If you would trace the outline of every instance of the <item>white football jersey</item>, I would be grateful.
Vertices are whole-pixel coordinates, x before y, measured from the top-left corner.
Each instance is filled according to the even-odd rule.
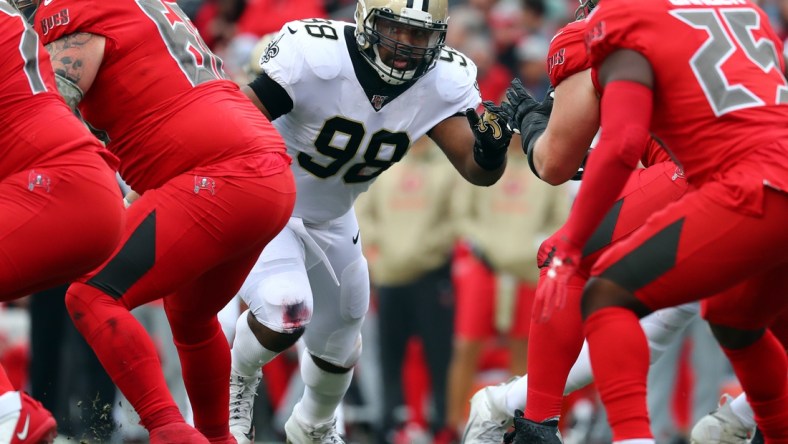
[[[404,156],[411,144],[444,119],[478,106],[481,100],[476,82],[477,70],[472,61],[455,50],[445,48],[435,67],[409,86],[382,86],[378,78],[370,79],[374,72],[357,50],[353,35],[354,25],[344,22],[313,19],[287,23],[260,58],[261,67],[269,77],[283,87],[293,101],[293,109],[272,122],[285,140],[289,154],[293,159],[292,167],[297,186],[297,198],[293,215],[313,224],[339,217],[349,211],[358,195],[366,190],[377,176]]]

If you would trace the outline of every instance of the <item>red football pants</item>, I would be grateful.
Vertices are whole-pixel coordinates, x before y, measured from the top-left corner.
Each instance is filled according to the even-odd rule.
[[[215,315],[236,293],[266,244],[286,225],[294,205],[295,189],[290,169],[279,173],[265,177],[201,176],[189,173],[177,176],[159,188],[147,191],[128,210],[128,223],[119,247],[106,263],[70,287],[66,299],[67,307],[77,327],[89,343],[114,381],[140,415],[142,423],[149,431],[172,422],[183,421],[167,389],[153,342],[129,312],[134,307],[164,297],[164,305],[181,361],[185,384],[194,412],[195,425],[209,440],[220,442],[229,438],[229,398],[230,350]]]
[[[78,150],[4,178],[0,182],[0,301],[7,301],[70,281],[93,269],[108,258],[119,242],[125,218],[120,191],[113,171],[99,155],[93,152]]]
[[[788,217],[788,195],[768,188],[739,188],[735,183],[711,182],[657,213],[639,230],[604,254],[596,264],[592,274],[610,280],[627,289],[652,310],[678,305],[712,295],[706,304],[708,321],[742,329],[757,329],[769,326],[788,304],[788,258],[785,254],[788,238],[785,222]],[[595,376],[616,440],[650,437],[645,396],[648,354],[647,344],[634,315],[616,308],[605,308],[588,317],[586,326]],[[769,332],[760,342],[739,351],[726,350],[758,417],[764,420],[763,432],[768,441],[788,442],[788,387],[785,376],[788,372],[785,351]],[[752,192],[752,201],[762,202],[761,214],[750,214],[718,204],[729,199],[732,188],[734,192]],[[755,365],[749,365],[746,353],[759,357]],[[773,384],[769,390],[761,390],[760,382]],[[768,357],[768,366],[762,359]]]

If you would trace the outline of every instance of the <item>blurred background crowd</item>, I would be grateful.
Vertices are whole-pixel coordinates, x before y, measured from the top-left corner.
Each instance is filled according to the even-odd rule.
[[[366,321],[364,353],[341,414],[348,443],[456,443],[468,414],[468,399],[480,387],[526,373],[530,305],[538,276],[535,260],[537,246],[564,221],[576,186],[550,187],[534,177],[520,151],[510,153],[506,175],[492,188],[477,188],[462,181],[430,139],[422,139],[415,144],[406,158],[379,178],[356,207],[372,278],[374,302]],[[147,435],[69,319],[63,304],[64,286],[3,306],[0,312],[0,360],[17,388],[26,389],[55,414],[63,442],[108,443],[145,443]],[[483,100],[500,101],[511,79],[518,76],[535,97],[542,98],[549,85],[545,62],[551,35],[574,18],[575,0],[452,0],[447,45],[468,56],[478,66],[478,82]],[[697,322],[687,329],[685,342],[677,343],[652,370],[649,400],[657,442],[681,443],[694,422],[714,408],[722,393],[736,394],[739,388],[721,352],[702,322]],[[244,68],[256,43],[265,35],[279,30],[287,21],[318,17],[352,22],[356,0],[178,0],[210,47],[225,60],[226,71],[239,83],[249,80]],[[283,425],[302,389],[297,371],[297,349],[266,365],[254,413],[258,442],[282,442]],[[567,398],[562,427],[566,443],[611,442],[592,386]],[[157,342],[171,389],[187,417],[189,409],[177,358],[161,305],[140,306],[135,312]],[[761,2],[782,38],[788,38],[788,0],[765,0]],[[240,307],[236,302],[223,312],[229,341]]]

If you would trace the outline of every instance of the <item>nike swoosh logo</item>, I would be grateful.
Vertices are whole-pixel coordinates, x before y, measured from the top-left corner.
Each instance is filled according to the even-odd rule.
[[[28,436],[30,418],[30,414],[28,412],[26,419],[23,430],[22,431],[17,433],[16,435],[19,440],[22,441],[26,440]]]
[[[359,239],[360,233],[360,229],[357,233],[357,235],[352,238],[353,244],[357,244]]]
[[[53,0],[44,0],[43,2],[44,6],[47,6],[51,4]]]
[[[294,30],[288,26],[287,28],[290,33],[290,34],[294,34],[298,31],[296,30],[298,29]],[[50,0],[48,1],[52,1],[54,0]],[[47,0],[45,0],[46,3]]]

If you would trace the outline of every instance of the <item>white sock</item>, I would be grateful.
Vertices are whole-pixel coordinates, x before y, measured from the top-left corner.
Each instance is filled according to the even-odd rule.
[[[353,369],[343,373],[333,373],[322,370],[315,364],[307,349],[301,356],[300,365],[301,375],[305,385],[304,393],[300,401],[299,415],[301,419],[311,424],[325,423],[333,418],[337,409],[350,385],[353,374]]]
[[[731,409],[734,414],[741,422],[745,426],[751,429],[755,427],[756,425],[754,418],[754,412],[746,399],[746,395],[742,393],[733,400],[730,405]]]
[[[505,406],[500,406],[504,412],[513,417],[515,410],[525,411],[525,408],[527,400],[527,384],[528,376],[527,374],[515,381],[505,394]]]
[[[667,348],[679,337],[690,322],[694,320],[699,310],[699,304],[695,302],[691,303],[659,310],[641,319],[640,323],[647,338],[650,351],[650,363],[652,364],[658,360],[664,353]]]
[[[231,351],[232,363],[232,369],[237,373],[245,377],[254,376],[263,365],[271,361],[279,353],[269,350],[261,345],[249,326],[247,317],[251,310],[245,310],[237,320],[235,337]]]
[[[653,438],[651,439],[630,439],[618,441],[614,441],[613,444],[655,444],[655,440]]]
[[[588,347],[588,343],[584,341],[583,345],[578,357],[570,371],[567,378],[564,394],[567,395],[590,384],[593,380],[593,375],[590,362],[590,356]]]

